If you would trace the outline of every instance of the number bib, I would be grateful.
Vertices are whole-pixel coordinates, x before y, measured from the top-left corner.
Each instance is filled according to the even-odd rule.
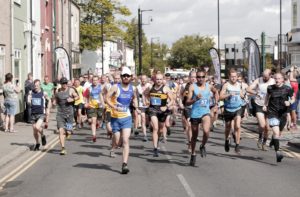
[[[230,98],[230,102],[233,103],[238,102],[239,98],[239,96],[231,96]]]
[[[150,99],[151,105],[156,106],[161,106],[161,99],[157,97],[151,97]]]
[[[65,128],[66,130],[71,131],[73,128],[73,124],[71,123],[66,123]]]
[[[203,107],[207,107],[209,102],[209,100],[207,99],[200,99],[199,102],[200,106]]]
[[[122,105],[118,104],[120,105],[117,105],[118,110],[121,112],[127,112],[128,110],[128,106]]]
[[[32,98],[32,105],[35,105],[40,106],[41,104],[41,98]]]

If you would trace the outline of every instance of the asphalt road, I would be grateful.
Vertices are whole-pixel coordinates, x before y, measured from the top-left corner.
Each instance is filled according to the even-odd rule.
[[[244,133],[241,143],[242,156],[235,155],[233,147],[229,153],[224,152],[224,134],[223,128],[219,127],[212,133],[206,148],[208,153],[206,158],[201,158],[198,153],[196,167],[189,167],[189,156],[186,143],[179,121],[176,126],[172,128],[172,135],[168,138],[168,142],[160,146],[161,154],[159,158],[152,158],[152,142],[142,142],[141,139],[132,137],[130,142],[131,150],[129,163],[130,173],[126,175],[120,175],[122,158],[120,149],[116,151],[117,158],[109,158],[109,147],[110,141],[106,137],[103,130],[101,130],[96,143],[92,143],[90,131],[86,128],[76,132],[67,142],[66,146],[68,153],[65,157],[59,155],[60,149],[57,145],[36,162],[27,170],[15,179],[7,183],[0,192],[0,196],[11,197],[74,197],[90,196],[113,197],[119,196],[126,197],[140,196],[147,197],[169,196],[174,197],[192,196],[215,197],[221,196],[228,197],[255,196],[274,197],[281,196],[298,197],[300,192],[299,182],[300,178],[300,158],[285,157],[282,163],[277,164],[275,160],[275,154],[273,150],[265,152],[257,150],[256,143],[251,134]]]

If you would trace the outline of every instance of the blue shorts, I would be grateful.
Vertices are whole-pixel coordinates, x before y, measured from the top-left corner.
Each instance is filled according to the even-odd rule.
[[[123,118],[113,118],[112,116],[111,121],[112,132],[115,133],[119,132],[123,129],[130,128],[131,130],[132,126],[132,118],[130,115],[129,117]]]
[[[16,111],[17,101],[11,100],[6,100],[4,101],[5,111],[5,115],[13,115],[13,117],[16,113]]]
[[[290,108],[292,111],[296,111],[297,109],[297,101],[296,101],[292,104],[291,104]]]

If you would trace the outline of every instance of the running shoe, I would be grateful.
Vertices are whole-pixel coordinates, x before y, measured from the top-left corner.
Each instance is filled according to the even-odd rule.
[[[40,144],[36,144],[33,150],[36,151],[40,150],[39,147],[40,149]]]
[[[66,155],[67,153],[65,148],[62,148],[61,152],[60,150],[60,155]]]
[[[143,141],[144,142],[148,142],[148,140],[147,136],[144,136]]]
[[[44,128],[47,129],[48,127],[48,123],[45,123]]]
[[[125,163],[122,164],[122,169],[121,174],[128,174],[130,170],[129,169],[127,164]]]
[[[159,157],[159,152],[157,148],[154,148],[153,153],[153,157]]]
[[[263,144],[262,143],[260,139],[257,141],[257,145],[258,149],[262,149]]]
[[[283,158],[283,156],[281,152],[277,151],[276,154],[276,158],[277,162],[281,162]]]
[[[112,149],[110,152],[110,156],[111,158],[115,158],[116,156],[116,155]]]
[[[134,135],[137,136],[139,135],[139,131],[136,129],[134,129]]]
[[[207,155],[206,150],[205,146],[201,145],[200,146],[200,154],[202,158],[205,157],[206,157],[206,153]]]
[[[96,123],[96,129],[99,129],[100,127],[99,123]]]
[[[230,150],[230,144],[229,140],[225,140],[225,146],[224,147],[226,152],[229,152]]]
[[[190,160],[190,164],[189,162],[190,166],[195,166],[196,160],[196,155],[191,155]]]
[[[236,145],[235,147],[235,151],[237,154],[241,154],[240,148],[239,145]]]
[[[262,144],[262,150],[264,151],[268,151],[267,145],[266,144]]]
[[[47,144],[46,137],[45,135],[42,135],[41,138],[42,145],[45,146]]]
[[[95,143],[96,141],[96,136],[93,136],[92,138],[92,142]]]

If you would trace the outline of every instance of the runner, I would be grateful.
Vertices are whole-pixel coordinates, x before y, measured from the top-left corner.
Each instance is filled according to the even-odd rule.
[[[148,80],[146,75],[142,75],[141,78],[141,82],[137,87],[136,92],[137,90],[138,100],[138,105],[140,113],[141,119],[141,123],[142,131],[144,136],[143,141],[146,142],[148,141],[146,130],[146,111],[148,110],[148,106],[146,104],[145,94],[144,93],[149,90],[151,85],[146,81]]]
[[[190,86],[196,82],[197,82],[196,77],[196,73],[195,71],[191,71],[189,74],[189,80],[187,84],[186,84],[182,93],[183,114],[182,118],[184,127],[185,135],[186,133],[187,139],[188,151],[191,152],[191,146],[192,130],[190,120],[192,107],[190,104],[188,107],[187,102],[187,101],[189,89]]]
[[[230,147],[230,145],[229,136],[232,125],[232,120],[236,139],[235,152],[240,155],[240,146],[239,148],[240,140],[241,128],[242,104],[242,98],[243,100],[245,94],[242,90],[241,84],[237,82],[238,77],[237,72],[236,70],[232,69],[229,72],[229,80],[228,82],[224,84],[220,93],[220,99],[224,100],[224,108],[225,130],[225,151],[229,153]]]
[[[298,85],[297,77],[299,76],[299,69],[298,71],[297,66],[291,66],[290,71],[291,71],[289,75],[289,80],[294,93],[294,97],[296,98],[298,93],[299,88]],[[290,111],[291,117],[291,129],[297,129],[297,116],[296,112],[297,108],[297,102],[294,102],[290,107],[291,113]]]
[[[79,129],[81,129],[83,125],[82,115],[82,111],[84,107],[83,92],[83,88],[80,84],[80,80],[79,79],[75,79],[74,85],[77,92],[79,96],[79,99],[75,101],[74,105],[75,107],[75,118],[78,130]]]
[[[136,95],[132,85],[130,84],[132,73],[128,67],[123,67],[121,74],[121,78],[122,82],[119,84],[114,84],[107,94],[106,99],[107,103],[111,108],[111,121],[112,129],[114,136],[115,144],[120,144],[120,138],[122,138],[123,152],[123,162],[121,172],[123,174],[127,174],[129,171],[128,165],[129,151],[129,138],[131,133],[132,121],[132,116],[129,109],[131,101],[133,101],[135,107],[138,107]]]
[[[158,141],[160,137],[164,130],[166,118],[168,117],[167,109],[172,106],[173,102],[173,96],[170,90],[167,86],[163,85],[163,75],[161,74],[157,74],[155,78],[155,81],[153,86],[149,92],[146,96],[149,102],[150,100],[149,112],[149,116],[151,120],[152,129],[153,145],[154,147],[153,154],[154,158],[159,156],[158,147]]]
[[[74,112],[72,103],[78,99],[80,98],[73,88],[69,88],[68,85],[68,79],[64,77],[63,76],[60,80],[61,88],[58,89],[55,95],[55,102],[53,102],[58,104],[56,120],[57,122],[57,127],[59,131],[59,136],[61,147],[62,148],[60,153],[61,155],[65,155],[67,153],[65,147],[65,135],[67,135],[67,132],[72,130],[73,128],[73,119],[74,115],[73,114]]]
[[[97,138],[96,137],[96,130],[99,126],[99,120],[101,119],[104,105],[104,103],[101,86],[99,83],[99,78],[96,76],[95,75],[92,79],[92,84],[87,90],[85,93],[85,107],[87,110],[87,116],[91,125],[92,135],[92,140],[95,144]]]
[[[288,107],[292,105],[294,103],[295,99],[293,95],[293,90],[289,87],[285,85],[284,84],[284,78],[282,74],[280,73],[276,73],[275,76],[275,82],[277,82],[273,85],[268,86],[267,90],[267,94],[265,98],[265,102],[263,108],[264,111],[267,111],[268,119],[269,124],[272,129],[273,133],[271,142],[270,143],[274,145],[274,147],[276,154],[276,158],[277,162],[282,162],[280,161],[284,158],[282,154],[279,150],[280,146],[279,140],[280,132],[282,131],[286,124]]]
[[[31,120],[33,129],[33,133],[36,143],[34,148],[34,152],[35,151],[39,150],[40,146],[39,137],[39,133],[41,136],[41,141],[43,146],[45,146],[47,142],[46,141],[46,137],[43,133],[43,130],[42,125],[45,118],[45,111],[50,110],[50,106],[51,101],[47,94],[47,92],[44,92],[41,88],[41,83],[39,79],[35,79],[33,83],[34,83],[34,89],[28,93],[27,101],[29,106],[31,107]],[[46,108],[46,99],[48,103],[47,110]]]
[[[257,144],[258,148],[263,150],[266,151],[267,149],[266,144],[268,137],[268,130],[269,126],[268,124],[266,111],[263,111],[264,101],[265,103],[265,98],[267,94],[267,90],[268,86],[275,84],[275,80],[271,77],[271,69],[267,69],[263,72],[263,76],[257,79],[247,88],[247,92],[253,95],[257,95],[255,96],[254,105],[254,111],[258,122],[259,128],[259,136]]]
[[[45,74],[44,81],[41,85],[41,89],[42,88],[44,92],[46,92],[50,102],[49,103],[47,98],[46,103],[46,110],[45,123],[44,128],[47,129],[48,127],[50,112],[50,110],[52,106],[52,100],[51,100],[53,97],[54,91],[54,87],[53,83],[50,82],[49,77],[50,76],[46,75]]]
[[[191,151],[190,165],[195,167],[196,157],[196,153],[195,149],[199,130],[199,124],[202,123],[203,131],[203,135],[202,142],[200,146],[200,151],[201,157],[206,157],[206,150],[205,146],[207,142],[209,135],[211,125],[210,108],[210,95],[213,91],[215,101],[219,101],[219,96],[217,90],[212,86],[206,83],[206,74],[205,70],[198,70],[196,76],[198,82],[191,85],[190,84],[187,101],[187,105],[192,105],[191,116],[191,120],[190,118],[192,130],[191,146],[192,152]]]

